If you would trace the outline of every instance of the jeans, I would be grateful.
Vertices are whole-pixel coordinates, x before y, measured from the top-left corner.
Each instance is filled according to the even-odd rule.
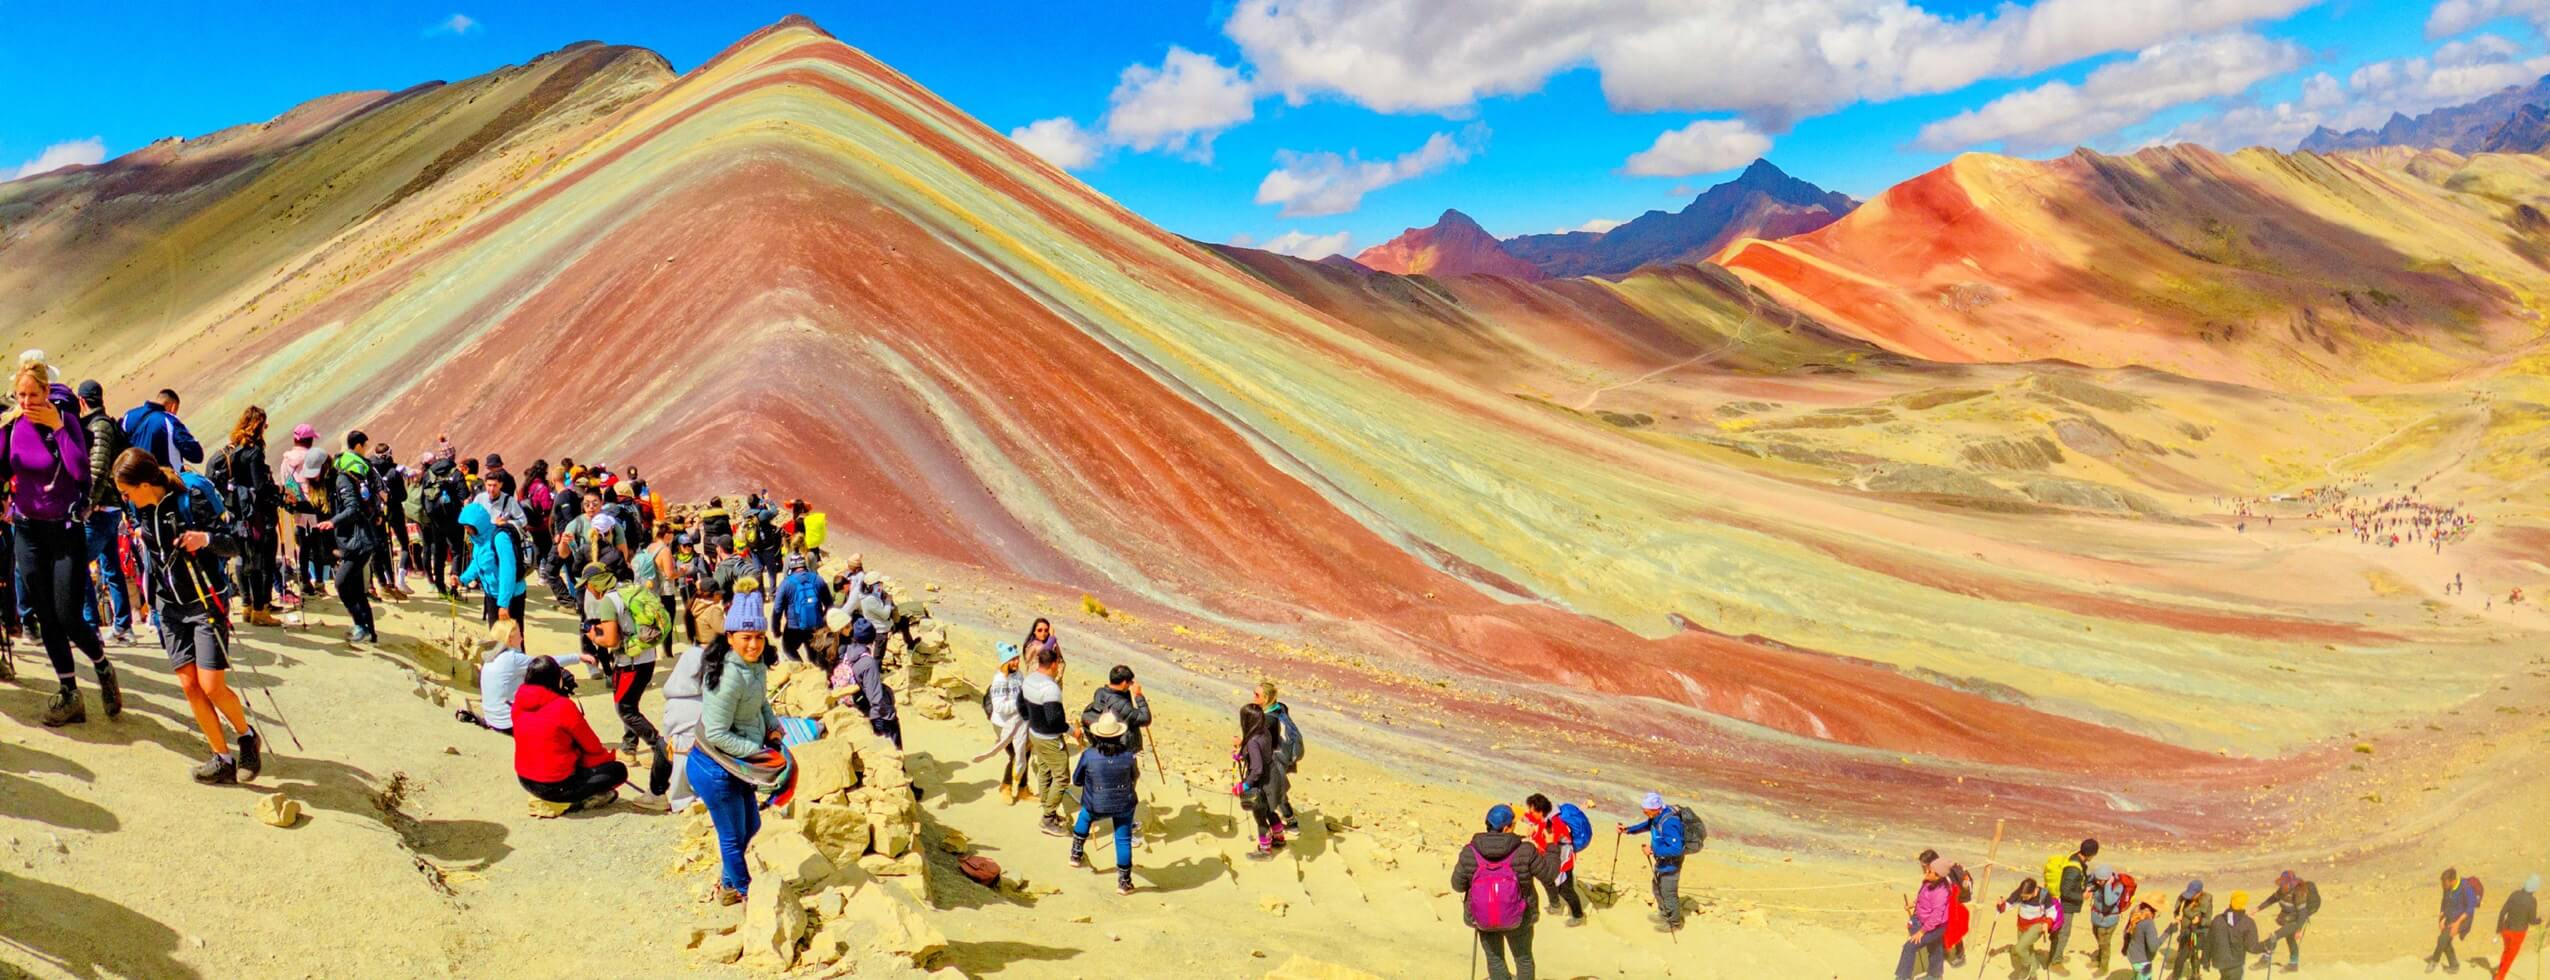
[[[1084,807],[1078,812],[1073,829],[1072,855],[1076,859],[1081,857],[1094,820],[1101,819],[1111,821],[1114,838],[1116,863],[1119,880],[1129,882],[1131,877],[1132,859],[1132,834],[1135,814],[1131,808],[1115,813],[1097,814]]]
[[[1034,779],[1039,787],[1039,814],[1059,817],[1062,803],[1069,781],[1069,761],[1066,749],[1061,738],[1048,739],[1032,736],[1028,740]]]
[[[761,820],[752,788],[731,775],[704,751],[696,749],[689,754],[687,769],[690,787],[707,808],[718,836],[722,869],[721,885],[739,892],[748,891],[751,875],[744,858],[746,846],[760,828]]]
[[[1678,888],[1680,867],[1678,863],[1669,867],[1659,866],[1653,875],[1653,891],[1658,910],[1668,924],[1678,928],[1681,922]]]
[[[1514,929],[1504,932],[1479,931],[1477,935],[1487,964],[1487,977],[1491,980],[1533,980],[1537,972],[1531,951],[1533,924],[1527,921]],[[1513,963],[1510,972],[1506,961],[1510,951]]]
[[[349,551],[341,555],[336,567],[334,586],[337,596],[352,619],[355,628],[366,634],[375,633],[373,612],[364,573],[372,556],[369,551],[355,552]]]
[[[89,515],[85,530],[88,561],[96,564],[98,571],[98,585],[106,592],[111,609],[112,625],[117,630],[130,630],[131,619],[126,582],[122,571],[119,550],[116,546],[123,526],[121,510],[97,510]],[[90,602],[83,605],[84,620],[92,627],[97,627],[95,602]]]
[[[76,646],[102,674],[108,670],[105,652],[96,631],[79,612],[90,596],[86,559],[87,545],[84,526],[68,521],[48,522],[29,519],[15,522],[14,568],[21,587],[21,603],[31,611],[50,662],[65,689],[74,688],[72,649]]]
[[[664,795],[669,785],[671,773],[668,747],[664,738],[641,712],[640,702],[655,669],[653,661],[617,669],[614,678],[614,704],[626,731],[624,741],[634,739],[651,747],[654,757],[649,776],[648,791],[657,796]]]
[[[519,783],[534,796],[552,803],[575,804],[611,791],[627,781],[628,773],[625,764],[614,761],[588,768],[581,768],[564,781],[544,782],[518,776]]]
[[[1896,980],[1913,980],[1916,959],[1926,950],[1928,954],[1926,975],[1933,980],[1939,980],[1944,976],[1945,962],[1944,940],[1945,924],[1910,938],[1904,943],[1895,974]]]

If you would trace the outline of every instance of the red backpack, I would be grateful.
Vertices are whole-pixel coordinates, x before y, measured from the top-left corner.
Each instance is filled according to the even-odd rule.
[[[1487,859],[1472,846],[1471,852],[1476,862],[1476,868],[1465,899],[1470,924],[1477,930],[1485,932],[1506,932],[1521,927],[1528,912],[1528,898],[1513,864],[1516,853],[1509,853],[1505,859],[1492,861]]]

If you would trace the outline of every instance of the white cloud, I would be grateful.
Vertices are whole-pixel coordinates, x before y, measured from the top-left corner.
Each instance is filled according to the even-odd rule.
[[[16,179],[28,177],[75,165],[92,165],[104,162],[105,152],[102,137],[90,138],[57,143],[47,146],[34,158],[17,166],[7,179]]]
[[[1351,232],[1343,231],[1325,235],[1312,235],[1296,230],[1290,230],[1262,243],[1245,234],[1236,235],[1229,241],[1232,245],[1257,248],[1301,258],[1315,260],[1346,252],[1351,245]]]
[[[455,12],[447,18],[426,28],[423,33],[426,37],[445,36],[463,36],[482,29],[482,25],[470,16]]]
[[[1650,148],[1629,156],[1625,164],[1626,173],[1641,176],[1684,176],[1728,170],[1745,165],[1767,153],[1773,141],[1742,120],[1701,120],[1659,135]]]
[[[2148,46],[2290,14],[2319,0],[2042,0],[2032,5],[2002,4],[1989,14],[1947,18],[1903,0],[1262,0],[1241,0],[1223,29],[1240,47],[1262,88],[1300,100],[1332,94],[1380,111],[1461,113],[1486,96],[1535,92],[1552,74],[1584,64],[1595,68],[1612,107],[1629,111],[1735,111],[1776,132],[1798,117],[1858,101],[1953,90],[1985,78],[2022,76],[2099,54]]]
[[[1100,125],[1112,142],[1144,151],[1160,149],[1210,161],[1212,138],[1223,130],[1253,118],[1254,89],[1235,68],[1224,67],[1212,57],[1172,46],[1160,67],[1137,64],[1124,69]]]
[[[2501,17],[2517,17],[2527,21],[2546,34],[2550,34],[2550,0],[2443,0],[2431,11],[2426,27],[2428,38],[2435,39],[2459,34]]]
[[[1055,117],[1036,121],[1009,131],[1010,139],[1031,152],[1064,170],[1078,170],[1096,161],[1103,148],[1097,135],[1083,128],[1067,117]]]
[[[1316,217],[1343,214],[1357,209],[1364,194],[1466,161],[1483,147],[1489,131],[1484,125],[1473,123],[1458,136],[1436,132],[1419,148],[1387,161],[1364,161],[1352,153],[1342,156],[1333,152],[1302,153],[1286,150],[1277,152],[1278,166],[1263,179],[1254,200],[1259,204],[1281,204],[1284,217]]]
[[[2522,56],[2522,47],[2498,35],[2485,34],[2444,43],[2425,56],[2372,62],[2357,67],[2343,82],[2323,72],[2305,81],[2300,99],[2234,105],[2216,115],[2190,120],[2162,138],[2163,142],[2194,142],[2225,150],[2256,144],[2289,150],[2320,126],[2341,132],[2382,126],[2393,113],[2414,115],[2444,106],[2471,101],[2511,86],[2528,85],[2550,72],[2550,55]]]
[[[1572,232],[1586,232],[1599,234],[1608,231],[1625,223],[1624,221],[1604,218],[1595,218],[1573,228],[1562,228],[1553,230],[1552,234],[1564,234]]]
[[[1922,150],[1947,151],[1994,143],[2014,153],[2071,147],[2143,121],[2164,110],[2190,103],[2239,95],[2257,83],[2302,66],[2307,56],[2298,46],[2246,33],[2229,34],[2166,42],[2141,51],[2133,59],[2109,63],[2090,72],[2078,85],[2059,81],[2001,96],[1982,106],[1923,126],[1913,143]]]

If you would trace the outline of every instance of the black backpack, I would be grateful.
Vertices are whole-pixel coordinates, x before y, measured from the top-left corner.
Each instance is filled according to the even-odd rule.
[[[1686,855],[1705,849],[1708,834],[1705,822],[1687,805],[1675,804],[1674,808],[1683,824],[1684,840],[1684,851]]]
[[[244,519],[246,515],[257,513],[256,486],[239,472],[237,456],[242,447],[235,444],[226,448],[207,462],[204,474],[214,486],[224,506],[230,514]]]

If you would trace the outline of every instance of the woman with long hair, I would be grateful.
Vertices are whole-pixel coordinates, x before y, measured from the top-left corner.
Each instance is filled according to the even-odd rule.
[[[724,633],[704,651],[701,665],[702,693],[699,735],[686,764],[689,787],[708,809],[720,843],[722,875],[715,897],[723,905],[739,904],[751,882],[744,851],[760,827],[760,793],[778,789],[785,766],[779,720],[768,701],[767,684],[770,645],[759,591],[739,593],[725,615]]]
[[[76,399],[69,388],[52,380],[53,370],[40,360],[23,361],[12,382],[17,410],[0,429],[0,473],[10,488],[9,518],[14,530],[14,562],[23,602],[34,615],[47,655],[60,683],[56,695],[43,712],[42,722],[51,728],[86,721],[85,706],[78,693],[71,651],[75,646],[90,659],[107,716],[116,717],[122,709],[119,683],[94,626],[88,623],[80,610],[91,594],[85,526],[77,513],[93,479],[105,476],[89,472],[88,435],[77,423]]]
[[[220,606],[217,564],[238,553],[241,544],[209,478],[181,475],[163,466],[145,449],[127,448],[114,463],[112,478],[117,490],[133,509],[134,533],[147,557],[148,591],[159,625],[160,641],[213,757],[192,773],[197,782],[228,785],[243,777],[252,780],[262,768],[260,741],[238,696],[226,685],[228,626]],[[237,733],[236,756],[222,726],[225,719]]]
[[[284,501],[266,459],[265,444],[269,416],[260,406],[251,406],[244,410],[231,431],[224,450],[207,464],[206,473],[221,491],[234,516],[246,532],[239,557],[246,610],[243,617],[249,625],[274,626],[280,623],[273,613],[278,571],[280,509]]]
[[[1026,635],[1019,644],[1020,649],[1031,657],[1038,647],[1060,651],[1060,643],[1049,620],[1040,616],[1032,624]]]
[[[1277,750],[1276,726],[1263,707],[1253,702],[1240,708],[1241,749],[1237,756],[1241,770],[1240,796],[1250,809],[1257,828],[1256,857],[1266,857],[1285,844],[1284,828],[1279,815],[1288,790],[1288,780]]]

